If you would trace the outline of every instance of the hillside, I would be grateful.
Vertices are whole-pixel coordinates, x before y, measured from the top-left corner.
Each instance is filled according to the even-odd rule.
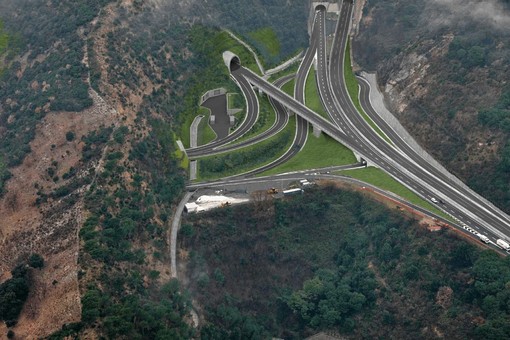
[[[263,205],[221,210],[190,219],[181,234],[189,257],[188,275],[197,281],[180,282],[170,277],[168,228],[175,205],[185,186],[187,161],[176,148],[176,139],[187,137],[184,126],[197,113],[197,101],[205,91],[222,86],[237,92],[220,57],[225,49],[236,48],[244,63],[252,57],[221,29],[228,28],[256,47],[268,69],[308,46],[306,26],[309,1],[185,0],[21,0],[0,2],[0,242],[0,298],[17,306],[13,309],[0,308],[0,337],[31,338],[170,338],[260,336],[304,337],[321,329],[333,329],[351,337],[404,336],[497,337],[507,333],[508,293],[505,283],[510,280],[507,261],[469,246],[450,233],[430,234],[406,218],[356,194],[327,187],[295,201],[267,202]],[[465,181],[509,211],[509,152],[508,39],[506,9],[491,1],[494,20],[476,16],[465,24],[447,16],[441,24],[423,25],[428,15],[445,12],[440,2],[370,0],[365,8],[363,21],[354,45],[355,60],[365,68],[375,70],[400,118],[427,148]],[[194,330],[189,310],[196,299],[206,326],[201,330]],[[35,254],[43,259],[44,266],[26,267]],[[302,221],[318,221],[313,234]],[[370,322],[381,326],[380,334],[369,327]],[[461,5],[474,4],[468,0],[458,0]],[[464,29],[474,23],[477,30]]]
[[[364,13],[353,47],[356,62],[363,68],[377,72],[380,85],[392,110],[419,143],[450,170],[477,191],[488,198],[508,213],[510,209],[510,133],[508,126],[510,114],[508,80],[510,76],[510,30],[510,5],[508,1],[487,0],[482,2],[469,0],[443,1],[403,1],[371,0],[366,2]]]
[[[199,41],[207,37],[221,39],[219,27],[239,28],[238,33],[247,35],[264,24],[283,41],[277,50],[266,51],[268,63],[290,56],[307,43],[306,33],[295,35],[293,26],[279,25],[274,11],[269,11],[263,3],[255,4],[249,13],[232,1],[142,1],[138,0],[46,1],[0,1],[0,217],[3,221],[0,231],[0,282],[8,282],[13,269],[34,253],[42,254],[46,265],[39,271],[32,270],[28,298],[17,320],[8,323],[10,332],[20,338],[53,336],[59,339],[71,333],[89,338],[126,334],[150,337],[178,336],[186,339],[193,333],[185,318],[189,307],[187,297],[181,294],[176,281],[170,280],[167,235],[167,225],[174,201],[182,191],[186,174],[180,166],[181,160],[175,153],[175,132],[179,133],[181,123],[194,113],[196,101],[203,92],[229,81],[221,65],[221,53],[215,50],[207,53],[216,53],[211,60]],[[287,22],[300,22],[294,26],[304,27],[308,8],[303,0],[300,6],[289,6],[279,0],[274,6],[286,6]],[[6,324],[0,323],[0,338],[8,332]],[[150,318],[160,312],[162,316],[155,320]]]
[[[299,339],[323,331],[333,332],[347,338],[404,338],[491,339],[504,338],[508,331],[508,302],[510,290],[506,283],[510,277],[509,262],[488,249],[484,251],[468,243],[453,232],[444,229],[433,233],[398,210],[393,211],[361,194],[325,185],[288,199],[264,201],[254,205],[236,206],[188,216],[181,231],[182,258],[186,259],[187,284],[195,300],[195,307],[203,315],[201,337],[210,339],[259,338],[275,337],[289,339]]]

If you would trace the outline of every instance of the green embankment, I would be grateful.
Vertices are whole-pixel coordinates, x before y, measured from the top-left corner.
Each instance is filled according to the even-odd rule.
[[[373,185],[379,188],[393,193],[412,203],[428,210],[453,222],[452,218],[427,201],[422,198],[412,191],[400,183],[383,171],[377,168],[371,167],[354,170],[348,170],[337,172],[340,174],[355,178]]]
[[[267,52],[271,57],[277,57],[280,53],[280,43],[276,34],[274,30],[270,27],[266,27],[252,32],[248,34],[249,36],[262,45],[262,46]]]
[[[198,141],[198,145],[204,145],[212,141],[217,138],[216,134],[209,124],[210,112],[210,110],[206,108],[202,107],[199,110],[199,114],[203,115],[204,116],[200,122],[198,128],[198,135],[197,137]]]
[[[350,43],[348,42],[346,47],[344,65],[344,75],[345,81],[349,95],[356,108],[361,115],[367,122],[372,128],[375,131],[387,142],[392,145],[391,141],[380,129],[365,112],[361,106],[359,99],[359,85],[354,74],[352,70],[351,64],[350,49]]]
[[[198,175],[197,180],[202,181],[211,180],[239,174],[258,168],[275,160],[281,156],[291,145],[293,140],[295,129],[295,119],[291,119],[285,128],[276,135],[262,142],[231,152],[224,154],[202,158],[198,160]]]
[[[228,107],[226,107],[230,110],[243,108],[245,104],[245,100],[243,95],[239,93],[227,93],[227,103]]]
[[[306,143],[302,150],[294,157],[285,163],[273,169],[266,171],[261,175],[273,175],[287,172],[325,167],[339,165],[343,165],[355,163],[356,159],[351,150],[322,133],[317,139],[313,134],[310,127],[309,135]]]

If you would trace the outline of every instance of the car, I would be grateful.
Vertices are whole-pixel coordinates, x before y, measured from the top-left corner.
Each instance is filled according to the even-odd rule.
[[[431,197],[430,199],[432,202],[437,204],[438,203],[440,202],[436,199],[437,198]]]

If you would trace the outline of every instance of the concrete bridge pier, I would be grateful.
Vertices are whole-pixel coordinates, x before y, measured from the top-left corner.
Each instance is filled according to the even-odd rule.
[[[313,130],[313,135],[318,138],[321,135],[322,131],[317,125],[312,124]]]
[[[359,154],[355,152],[353,152],[355,157],[358,163],[359,162],[363,162],[364,160],[366,167],[372,166],[370,167],[378,167],[378,166],[369,161]]]

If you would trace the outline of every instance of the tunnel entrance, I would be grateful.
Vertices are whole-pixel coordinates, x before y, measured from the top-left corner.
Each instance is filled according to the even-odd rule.
[[[240,68],[241,65],[240,60],[237,56],[235,56],[231,59],[230,64],[230,72],[235,71]]]
[[[224,53],[223,51],[223,59],[226,66],[228,67],[230,72],[232,72],[238,70],[241,66],[241,62],[239,57],[233,53],[229,51],[225,51]]]
[[[316,11],[326,11],[326,7],[324,5],[320,4],[321,5],[317,5],[315,8]]]

